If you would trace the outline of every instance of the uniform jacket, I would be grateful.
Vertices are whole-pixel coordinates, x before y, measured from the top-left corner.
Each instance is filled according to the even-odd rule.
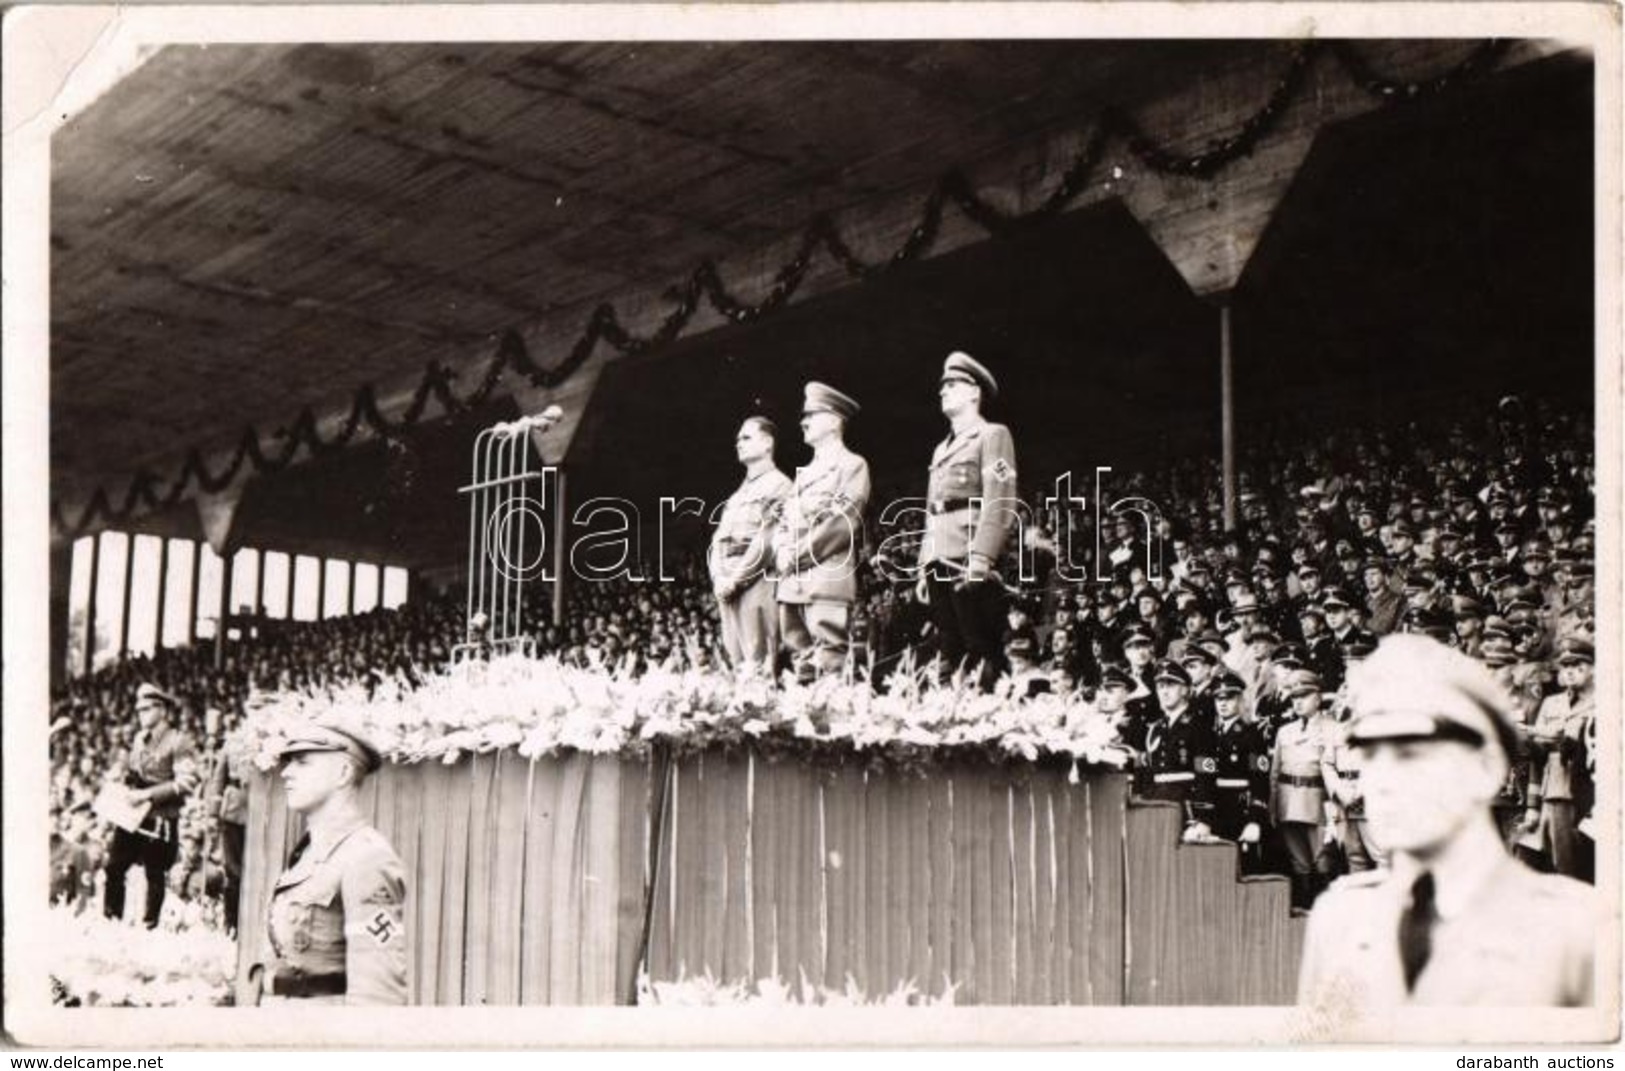
[[[1325,689],[1334,692],[1343,682],[1345,671],[1345,659],[1337,642],[1329,632],[1323,630],[1312,639],[1306,642],[1309,668],[1313,669],[1321,678]]]
[[[861,566],[863,515],[872,490],[867,461],[840,445],[825,458],[817,457],[798,470],[774,540],[775,552],[783,551],[788,561],[780,573],[777,595],[779,602],[803,604],[814,601],[852,602],[856,597],[857,576]]]
[[[1373,595],[1368,595],[1366,599],[1368,611],[1365,627],[1374,634],[1381,636],[1389,634],[1395,631],[1405,607],[1404,598],[1385,584]]]
[[[1273,750],[1271,776],[1272,813],[1276,822],[1322,823],[1326,795],[1321,768],[1322,757],[1327,745],[1329,725],[1325,716],[1318,714],[1306,723],[1302,718],[1294,718],[1278,729]]]
[[[210,758],[210,767],[206,784],[206,797],[211,815],[222,821],[243,825],[247,823],[247,794],[245,790],[241,760],[232,752],[222,748],[215,751]]]
[[[1186,819],[1207,821],[1211,815],[1215,766],[1210,729],[1187,709],[1171,721],[1165,714],[1159,714],[1144,724],[1137,743],[1141,756],[1135,790],[1144,798],[1177,801],[1183,803]]]
[[[1017,527],[1017,474],[1013,438],[1005,426],[984,421],[946,438],[934,451],[928,475],[928,511],[919,557],[921,566],[934,561],[964,563],[973,552],[995,563],[1010,547],[1011,536]],[[937,512],[943,506],[956,507]]]
[[[1543,800],[1572,800],[1576,758],[1579,753],[1579,741],[1585,722],[1595,716],[1595,689],[1588,689],[1578,702],[1572,701],[1566,692],[1547,697],[1542,703],[1536,716],[1533,731],[1554,739],[1553,743],[1543,743],[1531,737],[1530,748],[1535,764],[1531,771],[1532,787]]]
[[[1238,716],[1229,722],[1217,721],[1213,729],[1214,783],[1217,808],[1231,821],[1243,823],[1249,821],[1265,823],[1269,820],[1271,753],[1262,726]]]
[[[1599,912],[1593,889],[1569,878],[1537,873],[1505,855],[1459,907],[1432,928],[1430,957],[1411,992],[1406,991],[1397,935],[1412,879],[1387,868],[1350,875],[1334,883],[1317,901],[1307,927],[1299,981],[1298,1004],[1330,1009],[1357,1022],[1363,1009],[1409,1004],[1449,1006],[1583,1006],[1593,1003],[1593,949]]]
[[[1321,762],[1321,773],[1331,799],[1342,807],[1346,816],[1356,818],[1364,816],[1364,799],[1360,782],[1362,762],[1360,750],[1348,741],[1350,726],[1343,722],[1335,722],[1328,726],[1326,743]]]
[[[149,738],[143,743],[139,741],[131,750],[128,761],[128,784],[138,789],[156,789],[151,798],[150,818],[160,818],[172,821],[178,818],[187,791],[177,778],[177,764],[193,755],[193,745],[188,735],[166,723],[154,727]]]
[[[407,968],[409,957],[405,918],[405,881],[402,863],[382,833],[358,819],[320,842],[305,840],[290,867],[278,878],[270,904],[265,955],[267,993],[274,975],[313,976],[344,974],[346,981],[345,1004],[405,1004],[408,998]]]
[[[712,580],[717,584],[727,583],[740,591],[748,587],[768,570],[772,562],[772,536],[780,521],[785,502],[792,490],[792,480],[776,468],[771,468],[755,476],[747,477],[725,503],[711,544],[708,563]]]

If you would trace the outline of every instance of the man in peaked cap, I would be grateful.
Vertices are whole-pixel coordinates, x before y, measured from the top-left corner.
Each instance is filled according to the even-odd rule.
[[[1322,711],[1322,682],[1312,670],[1300,669],[1291,675],[1284,690],[1291,704],[1292,716],[1275,734],[1271,763],[1272,816],[1290,868],[1293,906],[1302,909],[1312,904],[1330,870],[1330,859],[1322,846],[1327,794],[1321,771],[1322,754],[1329,743],[1331,724]]]
[[[174,723],[180,707],[179,698],[150,683],[141,683],[136,692],[135,711],[139,729],[125,765],[122,782],[129,803],[146,811],[132,829],[119,825],[114,831],[104,870],[103,912],[109,918],[122,919],[125,908],[126,875],[131,866],[140,865],[147,880],[143,919],[148,930],[157,927],[167,889],[166,875],[178,857],[180,842],[179,820],[185,798],[197,787],[196,778],[187,772],[193,761],[193,743]]]
[[[276,881],[268,911],[264,949],[249,975],[261,1003],[283,1000],[343,1004],[396,1005],[408,1003],[408,939],[405,910],[406,890],[404,867],[388,840],[363,818],[357,794],[365,777],[380,766],[380,754],[356,728],[335,723],[310,723],[291,734],[280,749],[281,773],[289,809],[304,815],[308,831],[294,849],[288,867]]]
[[[872,489],[867,461],[844,444],[845,426],[860,410],[855,400],[829,386],[812,381],[805,386],[801,426],[806,443],[813,448],[813,459],[798,470],[774,540],[781,636],[790,653],[798,679],[808,681],[818,675],[843,669],[849,645],[852,605],[856,598],[864,515]]]
[[[940,408],[950,425],[950,434],[934,450],[928,473],[926,528],[919,556],[922,573],[920,587],[930,606],[945,674],[962,665],[978,667],[984,688],[990,686],[1003,667],[1000,625],[1006,595],[997,570],[1019,528],[1016,457],[1009,428],[986,420],[981,410],[997,393],[997,383],[990,370],[967,354],[955,351],[945,361],[939,387]]]
[[[1505,778],[1516,737],[1504,692],[1485,668],[1466,656],[1424,636],[1390,636],[1350,675],[1351,741],[1363,750],[1362,787],[1373,835],[1391,851],[1391,867],[1349,876],[1333,886],[1317,905],[1308,925],[1300,973],[1299,1002],[1357,1016],[1392,1005],[1585,1006],[1593,1003],[1598,904],[1588,886],[1564,877],[1535,873],[1508,856],[1491,814],[1491,804]]]
[[[1591,880],[1591,864],[1586,841],[1578,832],[1578,819],[1590,810],[1590,784],[1584,766],[1584,742],[1595,721],[1594,644],[1580,636],[1568,636],[1559,641],[1555,654],[1560,691],[1543,699],[1527,735],[1532,766],[1526,796],[1522,831],[1533,835],[1549,865],[1560,874]]]
[[[1164,659],[1155,669],[1156,714],[1143,724],[1143,734],[1135,743],[1140,756],[1135,782],[1136,793],[1145,798],[1180,802],[1189,839],[1210,838],[1213,777],[1216,768],[1212,754],[1211,726],[1197,717],[1190,704],[1190,676],[1180,664]]]
[[[1215,762],[1212,830],[1216,836],[1240,844],[1243,873],[1256,873],[1262,868],[1263,831],[1269,825],[1270,797],[1270,747],[1261,724],[1246,715],[1244,708],[1245,683],[1233,673],[1221,672],[1215,680],[1214,691],[1213,753]]]

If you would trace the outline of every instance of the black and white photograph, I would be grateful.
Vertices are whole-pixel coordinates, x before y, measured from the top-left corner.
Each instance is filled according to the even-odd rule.
[[[9,9],[5,23],[4,1003],[6,1044],[57,1046],[708,1044],[1617,1044],[1620,1024],[1620,25],[1611,5],[846,5]]]

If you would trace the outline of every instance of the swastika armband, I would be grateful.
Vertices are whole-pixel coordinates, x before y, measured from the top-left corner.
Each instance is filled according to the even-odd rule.
[[[365,928],[366,933],[380,946],[388,945],[397,935],[398,929],[395,920],[387,911],[380,908],[369,920]]]

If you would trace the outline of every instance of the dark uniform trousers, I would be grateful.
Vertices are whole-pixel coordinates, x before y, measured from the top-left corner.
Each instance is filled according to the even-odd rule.
[[[1002,631],[1007,608],[1007,595],[1001,584],[990,582],[963,583],[959,572],[933,566],[927,566],[931,619],[938,636],[938,650],[946,670],[950,671],[964,664],[979,666],[981,679],[985,682],[997,679],[1005,667],[1002,645]]]
[[[1262,726],[1238,717],[1228,723],[1218,722],[1213,730],[1214,783],[1213,832],[1223,839],[1237,841],[1248,823],[1257,823],[1261,834],[1259,843],[1240,849],[1243,873],[1258,873],[1265,869],[1262,834],[1269,826],[1270,772],[1270,750]]]
[[[953,434],[936,448],[928,473],[927,518],[919,559],[926,572],[932,619],[945,674],[964,664],[979,666],[982,687],[989,687],[1005,669],[1002,639],[1007,602],[1005,590],[996,580],[962,583],[972,555],[994,566],[1005,556],[1018,525],[1017,475],[1012,437],[1005,426],[983,421]]]
[[[122,919],[125,908],[126,876],[130,866],[141,865],[146,881],[143,919],[148,929],[157,927],[166,893],[166,878],[179,853],[178,819],[184,792],[176,781],[175,763],[190,752],[190,740],[173,727],[161,726],[150,739],[132,749],[126,781],[131,787],[157,790],[146,818],[136,830],[115,829],[106,863],[103,907],[106,917]]]

